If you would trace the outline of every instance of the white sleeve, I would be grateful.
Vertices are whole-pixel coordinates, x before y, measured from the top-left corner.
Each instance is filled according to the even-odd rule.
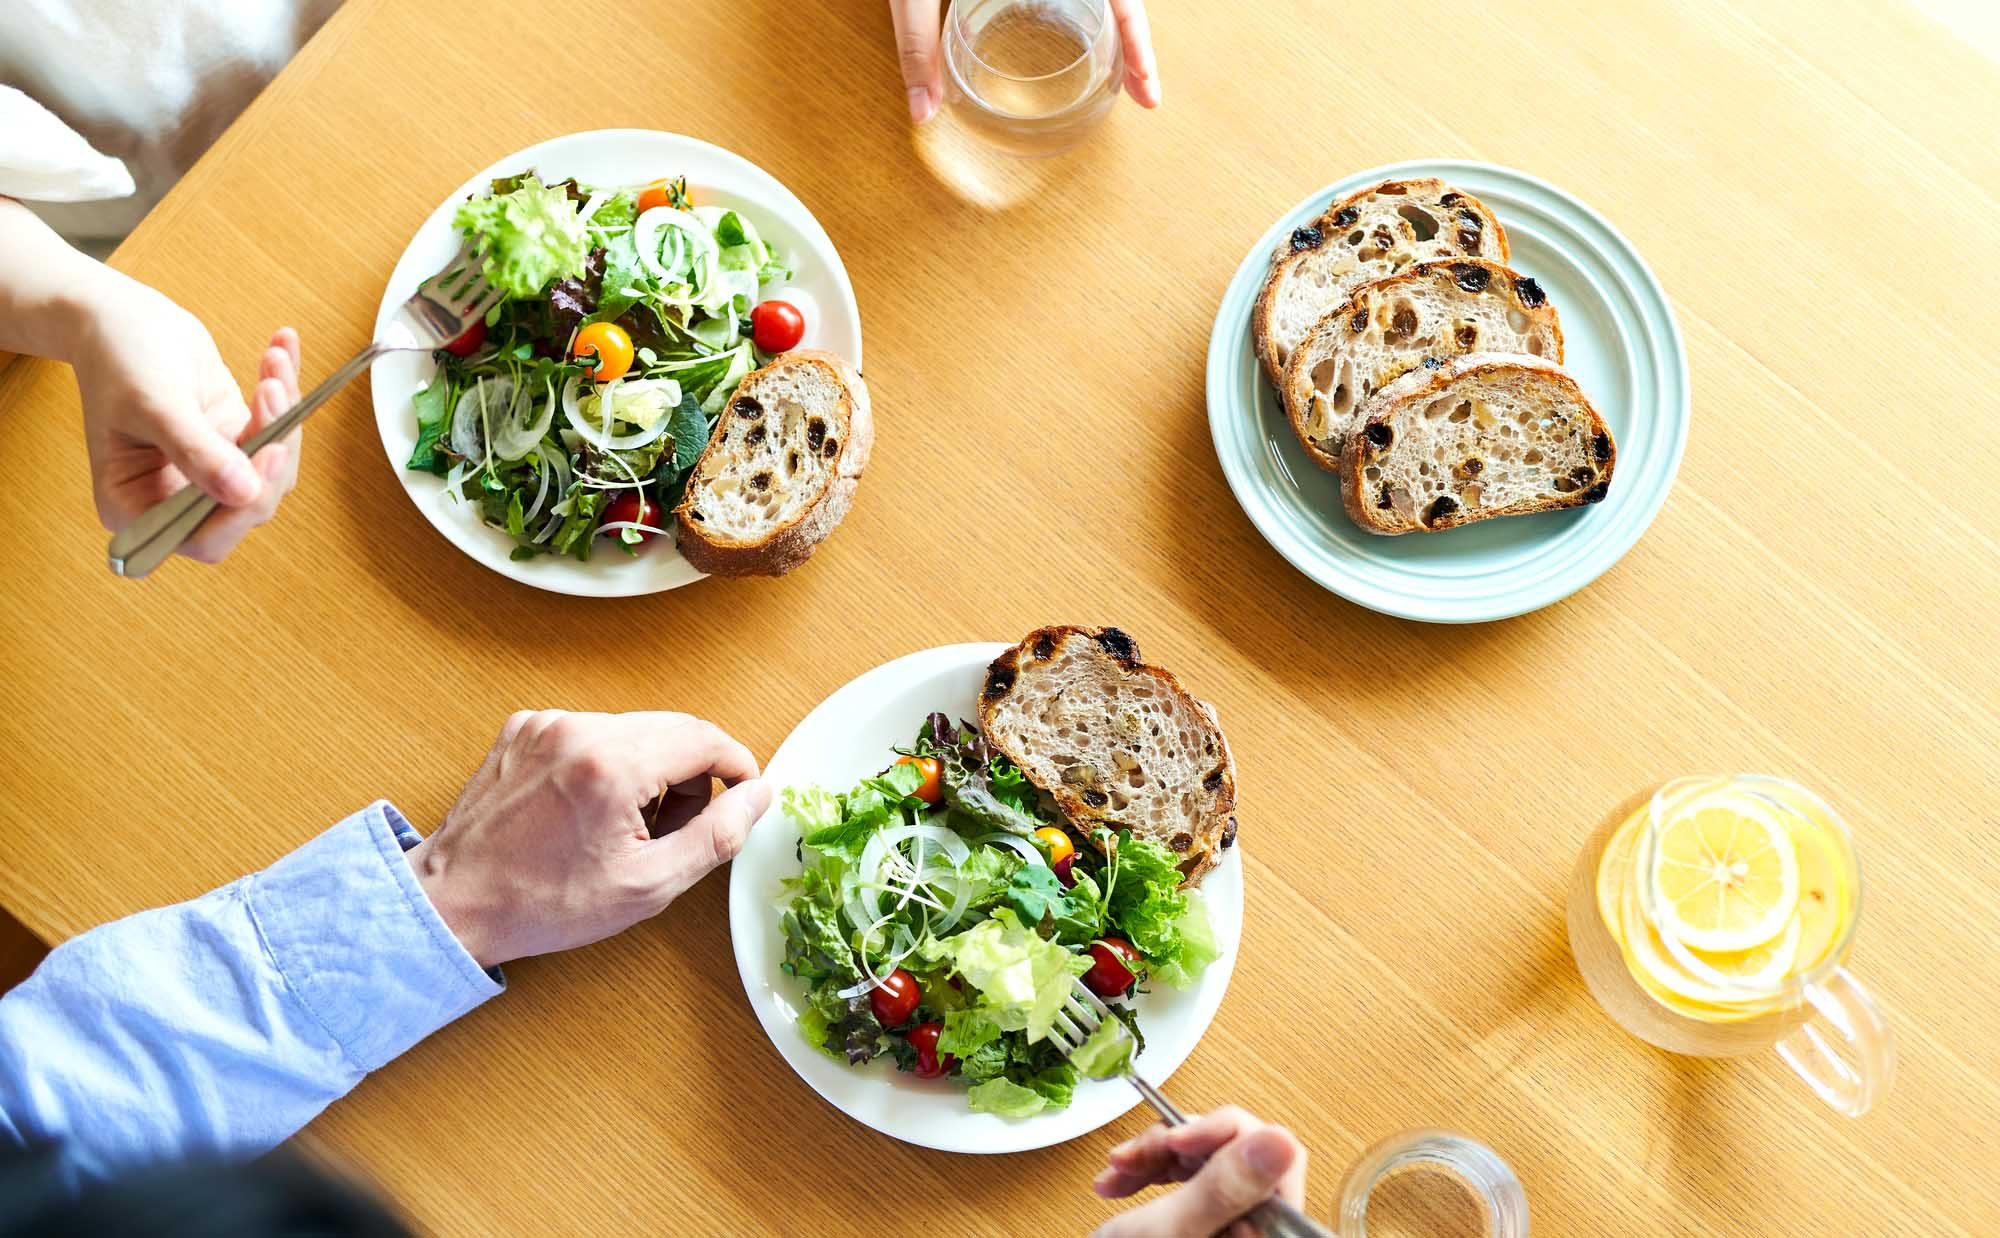
[[[123,162],[101,153],[54,114],[18,89],[0,84],[0,195],[40,202],[83,202],[130,196],[135,190],[133,178]]]

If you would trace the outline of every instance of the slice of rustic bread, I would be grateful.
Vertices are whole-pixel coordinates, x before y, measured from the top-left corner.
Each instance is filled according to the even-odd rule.
[[[1292,353],[1279,390],[1295,432],[1308,453],[1323,469],[1338,470],[1340,453],[1370,397],[1398,377],[1418,367],[1437,368],[1447,358],[1471,352],[1525,353],[1561,362],[1564,346],[1556,309],[1535,281],[1489,259],[1463,259],[1423,264],[1357,289],[1345,303],[1322,318]]]
[[[1509,254],[1504,229],[1488,209],[1475,198],[1434,178],[1384,182],[1335,201],[1309,225],[1294,230],[1278,247],[1253,312],[1254,345],[1272,383],[1279,384],[1291,352],[1320,318],[1343,302],[1359,286],[1396,273],[1420,261],[1468,256],[1505,260]]]
[[[1228,747],[1210,707],[1187,693],[1170,673],[1142,663],[1133,639],[1115,627],[1095,631],[1059,625],[1035,632],[990,664],[980,699],[980,724],[985,737],[1055,803],[1067,819],[1085,833],[1102,826],[1158,841],[1180,856],[1184,884],[1196,883],[1234,841],[1235,772]]]
[[[746,376],[725,406],[711,440],[693,469],[676,513],[680,553],[699,571],[723,575],[781,575],[805,561],[848,511],[872,446],[873,429],[867,389],[860,376],[843,358],[819,350],[794,350]]]
[[[1342,494],[1350,516],[1366,531],[1387,534],[1439,530],[1499,516],[1519,515],[1596,503],[1606,496],[1615,465],[1615,445],[1604,420],[1569,374],[1553,361],[1526,355],[1477,353],[1453,358],[1436,369],[1419,369],[1393,382],[1370,401],[1341,461]]]

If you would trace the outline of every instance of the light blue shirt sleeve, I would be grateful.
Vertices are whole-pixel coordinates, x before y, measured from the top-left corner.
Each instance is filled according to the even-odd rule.
[[[30,978],[0,1000],[0,1145],[56,1144],[72,1181],[102,1177],[139,1165],[199,1156],[241,1159],[270,1150],[375,1069],[502,990],[501,978],[480,968],[432,907],[402,853],[420,840],[396,808],[380,801],[339,823],[270,867],[187,903],[147,911],[89,931],[53,950]]]

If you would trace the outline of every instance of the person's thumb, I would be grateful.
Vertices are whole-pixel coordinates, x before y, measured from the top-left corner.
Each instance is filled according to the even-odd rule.
[[[767,810],[773,797],[770,785],[762,779],[750,779],[726,789],[681,828],[645,844],[641,854],[659,905],[664,907],[708,873],[735,857],[753,825]]]
[[[1159,1211],[1148,1216],[1149,1232],[1161,1234],[1214,1234],[1274,1194],[1302,1149],[1290,1132],[1276,1127],[1266,1127],[1239,1138],[1213,1156],[1191,1180],[1179,1190],[1146,1206]]]
[[[937,0],[890,0],[901,67],[912,123],[922,124],[934,115],[942,98],[943,86],[940,60],[941,10]]]
[[[263,490],[263,479],[246,455],[205,417],[192,408],[162,408],[149,417],[153,445],[193,484],[225,506],[240,507],[254,502]],[[239,420],[248,422],[247,410]]]

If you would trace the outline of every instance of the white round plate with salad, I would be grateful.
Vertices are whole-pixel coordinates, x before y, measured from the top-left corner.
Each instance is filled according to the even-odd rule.
[[[384,452],[419,511],[454,545],[491,570],[535,587],[578,596],[631,596],[674,588],[701,578],[675,548],[670,509],[723,404],[743,374],[794,346],[826,349],[861,367],[862,339],[853,288],[829,237],[803,203],[776,179],[742,157],[700,140],[661,131],[622,129],[570,134],[509,154],[466,180],[419,228],[388,280],[375,327],[378,338],[415,288],[451,260],[476,226],[488,275],[508,298],[447,351],[394,353],[374,363],[370,383]]]
[[[1039,1010],[1077,978],[1099,993],[1127,986],[1111,1005],[1131,1017],[1144,1039],[1133,1065],[1149,1080],[1163,1083],[1193,1050],[1221,1004],[1235,961],[1244,910],[1240,848],[1230,848],[1193,894],[1176,890],[1175,858],[1157,844],[1118,839],[1109,858],[1083,841],[1073,855],[1047,844],[1061,823],[1035,803],[1019,772],[959,721],[973,719],[989,663],[1010,646],[996,643],[943,646],[895,659],[850,681],[810,713],[785,740],[765,770],[779,793],[733,864],[730,889],[731,934],[740,974],[753,1009],[781,1056],[822,1097],[858,1122],[908,1143],[961,1153],[1012,1153],[1068,1141],[1116,1120],[1140,1100],[1122,1078],[1089,1078],[1034,1030]],[[1098,948],[1127,936],[1158,953],[1103,987]],[[1038,933],[1021,925],[1025,908],[1043,916]],[[1095,920],[1070,931],[1073,917]]]

